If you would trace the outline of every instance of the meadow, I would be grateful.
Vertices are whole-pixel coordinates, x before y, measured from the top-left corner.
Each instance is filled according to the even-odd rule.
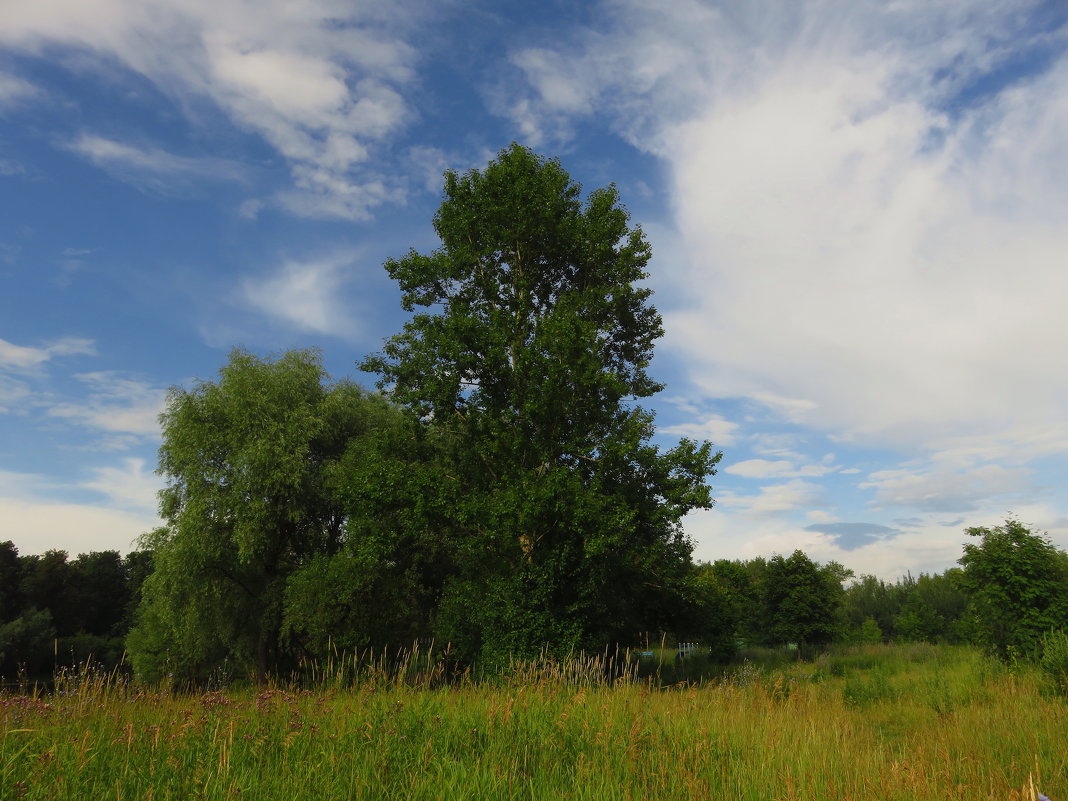
[[[968,799],[1035,799],[1039,791],[1055,801],[1068,798],[1068,705],[1030,668],[1005,666],[964,647],[909,645],[841,649],[806,663],[778,654],[754,654],[714,678],[691,681],[667,659],[656,677],[648,664],[607,667],[597,659],[517,665],[492,680],[463,676],[446,684],[435,671],[377,664],[325,665],[310,685],[234,688],[192,693],[146,688],[122,678],[89,670],[61,677],[52,691],[0,694],[0,799],[184,800],[189,799],[743,799]]]

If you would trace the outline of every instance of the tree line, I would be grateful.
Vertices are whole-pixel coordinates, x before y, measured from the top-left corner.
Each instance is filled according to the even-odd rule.
[[[655,416],[641,403],[664,388],[647,371],[663,325],[645,282],[651,250],[640,226],[633,225],[613,185],[583,195],[560,163],[513,144],[482,170],[446,173],[442,201],[433,221],[441,246],[385,262],[409,317],[402,330],[357,364],[377,378],[377,392],[327,376],[318,351],[291,351],[270,359],[235,349],[215,380],[171,389],[160,422],[161,526],[140,542],[147,573],[126,567],[128,596],[121,621],[81,623],[36,595],[0,631],[55,631],[55,636],[124,636],[130,662],[141,677],[201,681],[224,663],[262,679],[339,650],[404,645],[426,637],[450,643],[455,658],[492,667],[509,659],[634,645],[641,632],[665,632],[710,643],[724,657],[741,641],[819,646],[841,635],[845,615],[864,636],[949,637],[951,584],[990,620],[1012,600],[1041,610],[1025,620],[1035,630],[1063,608],[1063,560],[1048,558],[1042,576],[1054,575],[1056,605],[1047,609],[1025,582],[986,602],[979,558],[1001,540],[988,531],[964,558],[962,579],[922,577],[900,591],[867,579],[844,591],[850,572],[838,564],[817,565],[801,552],[769,559],[696,565],[681,521],[688,512],[714,505],[709,483],[722,456],[710,443],[683,439],[667,450],[653,443]],[[992,628],[982,634],[1018,649],[1030,646]],[[871,597],[848,612],[851,595]],[[1013,559],[1031,546],[1011,545]]]
[[[811,651],[835,644],[919,642],[977,645],[1004,659],[1041,657],[1043,639],[1051,632],[1063,630],[1068,617],[1068,555],[1019,521],[1009,519],[1002,526],[966,529],[979,542],[966,545],[959,566],[937,574],[907,575],[891,582],[867,574],[844,586],[853,573],[836,562],[819,565],[804,553],[690,564],[678,594],[681,605],[674,620],[677,630],[635,632],[627,645],[643,649],[659,642],[700,641],[715,659],[726,662],[742,647],[795,645]],[[92,552],[70,560],[64,550],[21,556],[11,541],[0,543],[0,678],[48,676],[57,668],[81,665],[90,659],[107,669],[120,665],[140,602],[142,584],[152,570],[152,553],[141,549],[122,557],[116,551]],[[434,632],[429,610],[375,605],[382,599],[369,599],[384,618],[374,626],[360,626],[350,608],[348,628],[338,627],[316,646],[307,642],[305,654],[324,659],[331,648],[403,646]],[[164,660],[162,668],[181,671],[181,662]],[[243,658],[239,651],[229,649],[219,660]],[[342,605],[351,598],[341,595],[333,601]],[[395,627],[402,611],[406,622]],[[206,674],[187,674],[202,680]]]
[[[120,663],[125,649],[125,639],[132,626],[140,600],[140,586],[151,571],[152,560],[150,552],[136,550],[123,557],[116,551],[90,552],[71,560],[64,550],[51,550],[39,555],[20,555],[12,541],[0,542],[0,677],[12,680],[21,674],[34,677],[49,676],[58,668],[81,665],[91,658],[103,665],[114,666]]]

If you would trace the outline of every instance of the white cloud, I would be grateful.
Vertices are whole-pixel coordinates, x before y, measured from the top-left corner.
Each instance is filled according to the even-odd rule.
[[[363,218],[377,205],[398,199],[397,186],[377,186],[384,180],[368,167],[372,148],[387,142],[414,114],[397,89],[411,82],[418,51],[403,41],[412,26],[426,21],[413,11],[323,0],[292,3],[285,0],[10,0],[0,5],[0,44],[37,54],[61,44],[115,62],[148,78],[185,108],[194,100],[208,99],[242,128],[262,136],[291,165],[297,194],[309,196],[302,201],[287,194],[277,200],[283,207],[306,215]]]
[[[772,516],[758,517],[735,514],[727,510],[715,509],[688,514],[684,521],[686,532],[695,541],[694,558],[702,560],[767,558],[777,553],[787,555],[798,549],[820,563],[838,561],[857,575],[870,574],[893,582],[910,571],[915,577],[919,572],[940,573],[955,566],[962,552],[962,545],[968,538],[961,528],[947,528],[926,520],[914,527],[890,537],[874,539],[861,547],[841,548],[834,534],[821,533],[808,524],[799,524],[787,518]],[[999,518],[992,516],[989,524],[997,524]]]
[[[752,459],[730,464],[724,468],[725,472],[748,478],[758,478],[781,477],[795,473],[794,463],[786,460],[779,460],[773,461],[762,459]]]
[[[105,442],[114,447],[122,447],[145,438],[159,437],[160,431],[158,417],[164,407],[166,391],[139,380],[126,378],[115,372],[99,371],[79,374],[75,376],[89,388],[88,398],[81,402],[65,402],[52,404],[48,409],[49,416],[80,424],[112,436]]]
[[[665,158],[673,175],[676,224],[689,256],[664,279],[688,288],[690,299],[666,310],[667,343],[691,369],[692,380],[706,395],[754,399],[789,420],[831,432],[843,440],[925,450],[938,437],[1001,434],[1004,441],[1068,415],[1068,377],[1054,366],[1068,361],[1068,322],[1060,303],[1068,294],[1068,273],[1062,267],[1068,238],[1068,59],[1053,41],[1054,58],[999,88],[999,69],[1025,64],[1037,36],[1050,52],[1051,36],[1027,32],[1029,13],[1038,3],[976,0],[951,4],[858,0],[844,14],[839,4],[782,1],[655,4],[641,0],[616,0],[601,5],[606,27],[546,53],[527,49],[513,59],[527,73],[530,90],[519,98],[530,126],[549,131],[589,112],[614,116],[617,131],[640,148]],[[556,92],[555,75],[571,76],[568,92]]]
[[[245,170],[235,162],[216,158],[198,158],[179,156],[155,147],[142,147],[84,133],[68,145],[70,149],[86,157],[96,165],[114,174],[122,180],[140,187],[165,192],[184,186],[186,179],[195,178],[203,180],[244,180]]]
[[[32,84],[16,76],[0,72],[0,108],[13,105],[32,98],[38,94],[39,90]]]
[[[717,446],[725,446],[732,445],[736,441],[739,424],[728,420],[717,414],[712,414],[697,422],[683,423],[658,428],[659,433],[681,436],[696,440],[708,440]]]
[[[113,506],[123,509],[146,512],[154,512],[158,506],[157,494],[163,487],[164,482],[150,470],[145,469],[145,459],[129,458],[124,460],[121,467],[108,466],[93,468],[94,478],[82,484],[86,488],[100,493],[107,497]]]
[[[52,344],[41,347],[20,346],[0,338],[0,369],[24,369],[31,368],[41,365],[57,356],[78,355],[96,355],[95,343],[88,339],[68,337],[58,340]]]
[[[30,386],[25,382],[0,373],[0,414],[14,412],[21,403],[31,396]]]
[[[877,471],[869,475],[867,480],[858,484],[858,488],[874,490],[873,502],[876,509],[890,506],[946,513],[973,512],[989,505],[993,499],[1009,499],[1023,491],[1029,495],[1033,490],[1029,481],[1034,472],[1028,468],[1009,468],[995,464],[988,464],[968,469],[955,469],[937,464],[923,469],[894,469]]]
[[[803,477],[819,477],[836,471],[837,467],[827,464],[797,464],[793,461],[783,459],[777,460],[751,459],[731,464],[724,468],[724,472],[748,478],[780,478]]]
[[[40,553],[49,549],[62,549],[74,554],[113,549],[126,552],[134,549],[136,538],[160,524],[153,515],[81,504],[27,500],[23,498],[0,497],[0,540],[12,540],[22,554]]]
[[[12,540],[21,554],[40,553],[49,549],[61,549],[73,554],[112,549],[124,552],[132,550],[138,537],[161,523],[145,502],[146,486],[137,487],[139,468],[128,462],[125,469],[99,468],[95,480],[85,485],[119,500],[120,509],[62,500],[56,498],[78,488],[52,483],[38,475],[0,470],[0,541]]]
[[[743,495],[723,492],[716,495],[717,505],[732,513],[740,513],[752,517],[774,516],[826,505],[823,488],[817,484],[797,479],[785,483],[761,487],[756,494]]]
[[[303,262],[290,261],[283,264],[272,274],[260,277],[248,277],[243,281],[241,290],[243,302],[300,330],[308,331],[351,339],[360,334],[352,309],[340,295],[340,291],[353,275],[354,255]]]

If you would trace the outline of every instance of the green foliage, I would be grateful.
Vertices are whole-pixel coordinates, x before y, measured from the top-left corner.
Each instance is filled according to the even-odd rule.
[[[537,654],[547,643],[559,651],[632,637],[634,631],[667,627],[672,612],[671,583],[684,576],[690,549],[679,522],[687,511],[712,505],[706,480],[719,458],[708,445],[685,440],[665,454],[649,444],[654,416],[632,402],[662,389],[646,373],[655,340],[662,335],[661,318],[649,301],[650,289],[640,286],[651,251],[640,228],[632,226],[613,186],[594,191],[586,198],[561,166],[514,144],[483,170],[446,174],[443,201],[433,221],[442,246],[429,255],[415,252],[385,265],[403,292],[402,307],[417,314],[361,367],[380,374],[380,385],[435,432],[436,460],[445,483],[433,512],[452,547],[456,568],[443,590],[436,630],[470,655],[479,652],[491,659]]]
[[[93,801],[100,799],[441,799],[545,799],[581,801],[791,798],[797,801],[874,798],[884,801],[932,801],[936,799],[1035,799],[1037,788],[1056,800],[1068,794],[1068,733],[1063,700],[1044,697],[1032,672],[983,676],[988,663],[971,649],[925,645],[934,659],[910,659],[914,646],[869,646],[844,655],[865,657],[865,665],[843,678],[804,679],[812,665],[794,662],[762,670],[748,663],[722,681],[659,688],[644,681],[621,680],[587,661],[519,666],[506,680],[427,687],[422,670],[368,668],[339,683],[325,675],[323,685],[304,689],[287,686],[194,693],[159,692],[90,670],[63,674],[51,696],[0,694],[0,798]]]
[[[684,607],[690,616],[675,627],[676,636],[683,641],[699,641],[707,650],[708,656],[714,661],[722,663],[731,658],[737,650],[736,632],[737,622],[729,591],[723,584],[711,565],[702,564],[695,567],[686,584],[688,604]]]
[[[1056,694],[1068,697],[1068,631],[1062,629],[1048,632],[1042,636],[1040,667],[1050,686]]]
[[[54,641],[56,634],[51,615],[47,610],[31,609],[25,611],[13,620],[0,626],[0,676],[14,676],[17,671],[24,670],[30,675],[39,675],[52,669]]]
[[[935,642],[962,642],[962,629],[960,622],[967,610],[968,596],[960,587],[960,569],[952,569],[943,574],[929,575],[922,572],[916,580],[909,576],[902,582],[902,601],[901,610],[894,623],[898,635],[904,640]]]
[[[346,516],[345,541],[339,552],[318,554],[294,573],[286,586],[284,635],[300,642],[301,648],[313,658],[324,658],[334,649],[411,645],[414,640],[432,635],[431,624],[444,580],[451,573],[451,543],[441,535],[439,507],[446,503],[446,491],[453,489],[434,460],[434,450],[418,422],[392,409],[359,439],[359,445],[348,449],[335,467],[338,500]]]
[[[20,557],[19,564],[21,576],[20,591],[24,607],[48,611],[57,632],[63,635],[72,634],[78,631],[81,620],[81,600],[78,596],[75,579],[75,573],[66,551],[58,550],[49,550],[42,554]]]
[[[791,642],[800,645],[823,645],[831,641],[837,633],[838,606],[844,593],[842,582],[852,574],[834,561],[821,567],[798,549],[789,558],[777,555],[768,561],[763,590],[763,597],[766,620],[766,634],[772,642],[784,643]]]
[[[895,621],[900,612],[904,594],[903,582],[892,584],[871,575],[862,575],[846,589],[842,598],[841,609],[842,627],[848,633],[856,633],[868,618],[873,620],[880,630],[887,634],[895,633],[896,628]]]
[[[13,542],[9,541],[0,542],[0,625],[13,620],[19,613],[23,605],[20,590],[20,572],[18,551]]]
[[[161,494],[161,512],[167,525],[145,536],[143,544],[154,552],[154,569],[141,588],[143,596],[137,623],[128,640],[133,665],[141,675],[157,678],[169,672],[183,679],[202,680],[224,657],[260,676],[284,666],[293,655],[292,638],[282,638],[286,582],[290,576],[318,558],[339,553],[345,541],[346,506],[341,496],[339,464],[367,433],[397,414],[385,401],[348,382],[330,383],[316,351],[291,351],[272,361],[235,349],[216,382],[201,382],[191,391],[173,387],[161,420],[163,428],[159,470],[169,482]]]
[[[993,653],[1003,658],[1016,657],[1036,658],[1040,655],[1041,639],[1047,631],[1061,627],[1068,618],[1068,554],[1056,548],[1046,536],[1033,532],[1017,520],[1009,519],[1003,525],[991,528],[975,527],[965,530],[969,535],[980,539],[979,544],[967,543],[959,563],[964,567],[958,582],[970,595],[971,607],[982,643]]]
[[[847,706],[864,707],[880,701],[891,699],[894,694],[887,672],[880,670],[876,670],[864,675],[855,675],[847,678],[842,688],[843,699]]]
[[[103,551],[80,555],[71,563],[75,591],[79,602],[76,629],[76,633],[102,637],[110,637],[124,634],[123,625],[130,600],[130,593],[124,560],[117,551]]]
[[[883,633],[873,617],[868,617],[862,624],[857,631],[856,639],[859,644],[875,644],[883,641]]]

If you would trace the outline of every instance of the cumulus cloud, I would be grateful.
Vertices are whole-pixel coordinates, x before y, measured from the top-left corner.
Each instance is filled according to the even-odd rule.
[[[955,469],[937,464],[929,467],[882,470],[871,473],[867,480],[859,483],[858,488],[873,490],[874,508],[901,507],[931,512],[953,513],[972,512],[987,506],[995,499],[1008,501],[1025,490],[1030,495],[1031,488],[1029,480],[1034,471],[1024,467],[1011,468],[995,464],[988,464],[968,469]]]
[[[849,530],[825,533],[826,525],[807,525],[782,516],[769,515],[755,518],[718,508],[713,510],[693,512],[685,518],[686,532],[695,541],[694,558],[706,561],[721,559],[749,559],[760,556],[767,557],[777,553],[786,555],[799,548],[817,562],[836,561],[853,570],[855,575],[870,574],[892,582],[909,573],[940,573],[956,565],[967,537],[962,530],[943,527],[926,518],[918,518],[912,527],[893,527],[876,524],[841,524],[850,527],[859,525],[864,527],[861,537],[849,537]],[[995,526],[999,521],[996,515],[976,518]],[[1068,540],[1067,534],[1061,537],[1062,543]]]
[[[692,381],[710,395],[753,399],[791,421],[833,432],[843,440],[898,447],[926,447],[935,436],[1004,430],[1063,418],[1068,410],[1068,380],[1052,366],[1068,360],[1068,323],[1059,306],[1068,289],[1062,254],[1068,250],[1068,60],[1064,53],[1064,31],[1040,31],[1031,19],[1038,2],[886,3],[870,0],[852,3],[847,14],[834,4],[772,0],[748,4],[681,2],[669,8],[639,0],[617,0],[601,5],[608,29],[580,36],[548,57],[543,48],[522,50],[513,59],[530,81],[523,112],[547,125],[593,112],[613,116],[617,131],[635,145],[664,158],[672,171],[676,224],[690,258],[669,279],[690,289],[690,299],[666,310],[667,343],[692,369]],[[558,75],[571,76],[567,91],[558,87]]]
[[[756,494],[740,494],[725,492],[717,495],[717,504],[728,511],[752,517],[773,516],[822,506],[826,503],[824,490],[820,485],[797,479],[788,482],[761,487]]]
[[[138,537],[160,524],[158,518],[149,514],[89,505],[0,496],[0,540],[12,540],[22,555],[40,553],[50,549],[62,549],[74,554],[105,550],[129,551],[134,548]]]
[[[13,0],[0,5],[0,45],[36,54],[58,45],[71,47],[121,65],[149,79],[184,108],[193,100],[208,100],[220,109],[238,126],[263,137],[290,164],[295,188],[276,200],[285,208],[305,215],[365,219],[376,205],[397,199],[400,191],[370,169],[371,153],[411,119],[414,112],[398,91],[412,80],[417,51],[403,40],[418,17],[399,8],[316,0],[296,4],[279,0]],[[149,151],[150,165],[173,173],[175,166],[197,166]],[[126,150],[115,157],[128,164],[141,156]]]

